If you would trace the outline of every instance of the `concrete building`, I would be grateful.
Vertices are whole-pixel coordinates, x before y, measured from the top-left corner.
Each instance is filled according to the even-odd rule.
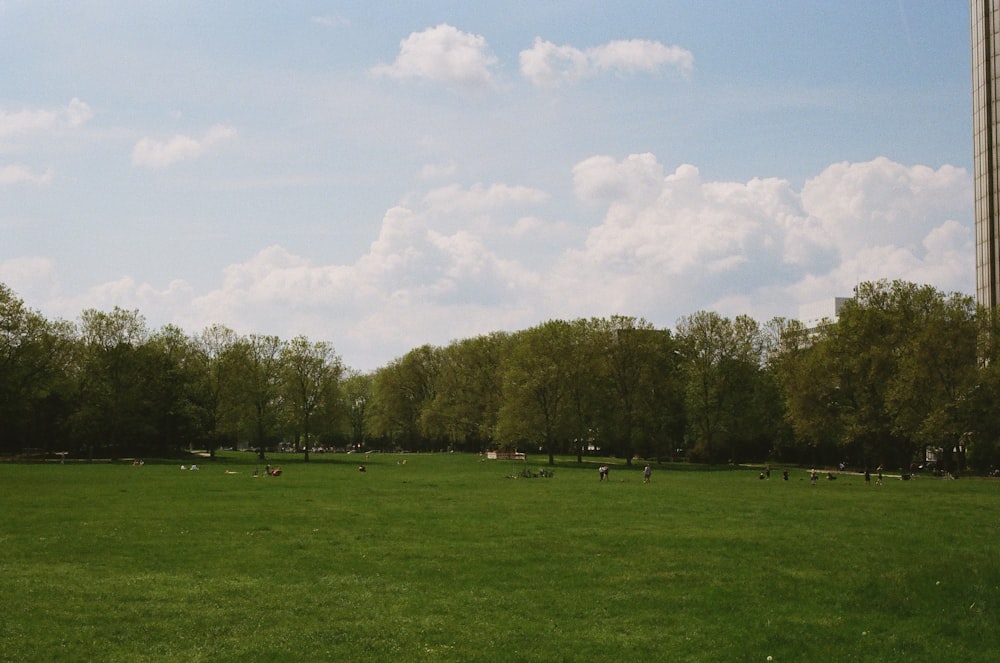
[[[799,310],[799,321],[803,323],[811,335],[817,333],[823,328],[838,321],[840,312],[845,303],[853,299],[853,297],[836,297],[832,300],[824,300],[801,306]]]
[[[1000,296],[1000,184],[1000,77],[1000,0],[971,0],[970,10],[971,24],[974,155],[974,194],[976,254],[976,303],[989,307],[997,307]]]

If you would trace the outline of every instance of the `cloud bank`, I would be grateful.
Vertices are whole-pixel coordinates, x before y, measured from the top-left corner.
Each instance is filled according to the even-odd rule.
[[[219,321],[242,331],[330,339],[352,367],[371,369],[423,343],[439,344],[492,331],[525,328],[546,319],[622,313],[644,317],[661,326],[672,326],[679,317],[706,308],[729,316],[745,312],[763,321],[777,315],[795,317],[800,306],[850,293],[857,281],[884,278],[929,283],[945,291],[971,291],[974,269],[970,175],[961,168],[909,166],[881,158],[866,162],[833,164],[797,188],[787,180],[705,181],[696,166],[682,163],[668,172],[652,153],[616,158],[600,154],[577,163],[568,174],[578,203],[599,211],[601,221],[586,229],[573,228],[541,212],[551,193],[528,186],[502,183],[436,187],[387,210],[368,250],[351,264],[321,264],[276,245],[225,268],[216,287],[200,293],[181,280],[162,288],[121,279],[65,300],[51,294],[61,290],[43,260],[0,264],[0,276],[20,294],[23,286],[39,295],[46,309],[73,318],[85,307],[134,306],[153,320],[175,323],[193,331]]]

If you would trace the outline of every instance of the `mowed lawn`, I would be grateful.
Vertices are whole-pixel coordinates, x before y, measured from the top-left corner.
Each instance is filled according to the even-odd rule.
[[[253,456],[231,454],[194,472],[172,464],[0,464],[0,661],[768,661],[995,661],[1000,653],[1000,480],[920,478],[868,486],[855,474],[811,486],[805,470],[760,481],[756,471],[654,466],[651,484],[643,484],[640,466],[613,464],[608,482],[599,482],[595,464],[560,458],[552,478],[507,478],[524,468],[543,469],[541,456],[524,463],[482,460],[473,454],[334,456],[272,458],[284,471],[281,477],[253,477]]]

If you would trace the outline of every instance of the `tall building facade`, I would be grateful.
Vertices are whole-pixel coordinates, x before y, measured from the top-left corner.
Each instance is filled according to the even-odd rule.
[[[1000,90],[1000,0],[970,0],[972,61],[973,126],[974,138],[974,194],[976,257],[976,296],[978,304],[989,307],[997,307],[1000,301],[1000,186]]]

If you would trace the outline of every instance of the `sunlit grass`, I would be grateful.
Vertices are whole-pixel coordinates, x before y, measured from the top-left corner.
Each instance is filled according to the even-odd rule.
[[[231,454],[192,473],[176,465],[0,465],[0,488],[6,512],[0,528],[0,596],[5,597],[0,628],[0,659],[15,661],[478,660],[571,661],[620,660],[796,661],[819,657],[836,661],[904,660],[993,660],[1000,648],[998,535],[995,521],[1000,483],[984,480],[946,481],[926,478],[867,487],[857,475],[811,486],[802,471],[760,482],[754,471],[681,471],[657,465],[650,485],[642,484],[641,467],[613,466],[610,482],[599,482],[595,465],[560,458],[553,478],[512,479],[523,465],[465,455],[321,455],[306,465],[296,458],[275,458],[286,470],[280,478],[252,478],[252,456]]]

